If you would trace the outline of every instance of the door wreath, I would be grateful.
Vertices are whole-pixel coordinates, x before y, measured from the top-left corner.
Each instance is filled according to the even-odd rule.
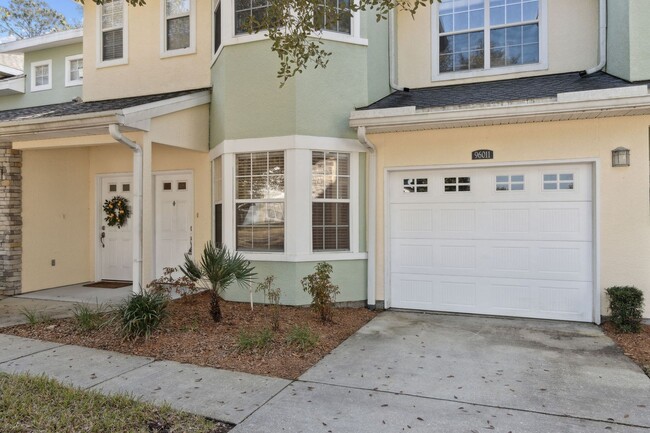
[[[113,198],[105,200],[103,207],[104,212],[106,215],[104,219],[109,226],[116,226],[120,228],[127,223],[126,222],[130,216],[129,200],[121,196],[114,196]]]

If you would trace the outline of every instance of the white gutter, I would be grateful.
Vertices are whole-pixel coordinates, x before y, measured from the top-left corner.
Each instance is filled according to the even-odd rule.
[[[580,74],[582,77],[592,74],[601,70],[605,67],[607,59],[607,0],[599,0],[599,26],[600,24],[599,33],[599,63],[593,67],[581,72]]]
[[[142,267],[143,259],[142,255],[143,223],[143,156],[142,148],[138,144],[123,136],[118,124],[109,124],[109,133],[114,139],[130,148],[133,152],[133,165],[134,187],[133,195],[134,199],[132,216],[133,226],[132,228],[133,232],[133,293],[138,294],[142,293],[143,286],[142,277]]]
[[[367,200],[368,204],[367,219],[367,248],[368,252],[367,275],[367,302],[368,306],[374,308],[376,301],[375,272],[376,266],[376,203],[376,195],[377,191],[376,182],[377,163],[376,156],[376,146],[367,138],[365,125],[357,127],[357,135],[359,142],[369,150],[368,173],[368,185],[367,192],[368,196]]]

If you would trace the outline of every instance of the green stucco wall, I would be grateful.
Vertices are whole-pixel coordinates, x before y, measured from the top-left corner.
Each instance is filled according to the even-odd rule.
[[[252,286],[254,290],[258,282],[271,275],[275,277],[274,286],[281,288],[281,303],[288,305],[310,305],[311,297],[301,289],[300,279],[314,272],[314,268],[317,262],[252,262],[257,274],[255,282]],[[353,260],[351,261],[328,261],[333,267],[333,283],[339,286],[340,294],[336,299],[337,302],[365,301],[367,297],[366,278],[366,260]],[[224,298],[231,301],[248,302],[250,297],[248,289],[234,285],[224,293]],[[254,293],[254,302],[262,302],[263,298],[261,293]]]
[[[608,73],[632,82],[650,80],[650,5],[648,0],[609,0],[608,5],[608,56],[606,69]]]
[[[291,135],[303,135],[348,138],[355,138],[355,131],[348,127],[348,114],[357,107],[364,106],[388,94],[387,25],[385,21],[378,23],[374,22],[374,14],[367,13],[362,16],[362,30],[369,40],[369,46],[340,42],[324,41],[324,48],[333,53],[326,68],[311,68],[291,79],[282,88],[276,76],[280,65],[277,55],[271,51],[271,43],[267,40],[225,46],[212,68],[213,92],[211,110],[211,148],[225,140],[247,138],[258,138]]]
[[[36,106],[67,102],[82,95],[82,86],[65,87],[65,57],[82,54],[82,44],[74,44],[50,49],[25,53],[24,66],[26,77],[25,94],[10,95],[0,97],[0,110],[3,110]],[[31,63],[52,59],[52,89],[31,93]]]

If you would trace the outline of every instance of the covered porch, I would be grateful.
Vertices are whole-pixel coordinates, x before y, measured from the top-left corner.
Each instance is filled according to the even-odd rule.
[[[0,143],[9,143],[14,154],[20,156],[20,218],[8,232],[16,241],[18,231],[20,241],[13,243],[11,263],[21,265],[19,293],[50,296],[44,289],[65,287],[72,298],[79,298],[98,290],[138,291],[162,273],[163,267],[179,265],[185,253],[192,253],[211,238],[210,165],[208,154],[209,90],[198,90],[105,101],[76,102],[0,112]],[[110,225],[105,219],[104,202],[123,197],[130,215],[121,225]],[[83,287],[85,283],[101,280],[120,280],[130,284],[118,290]]]

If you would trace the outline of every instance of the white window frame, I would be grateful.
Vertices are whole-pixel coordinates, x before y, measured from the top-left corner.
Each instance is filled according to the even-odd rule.
[[[313,154],[317,152],[323,153],[326,159],[328,153],[335,153],[338,161],[339,155],[344,154],[348,156],[349,172],[347,176],[336,173],[335,176],[337,180],[341,177],[348,177],[348,199],[336,198],[315,198],[312,191],[311,200],[311,209],[312,213],[310,223],[312,231],[311,246],[311,250],[316,253],[331,252],[349,252],[351,249],[351,210],[352,206],[351,199],[351,181],[353,169],[352,168],[352,157],[351,152],[319,150],[312,150],[312,165],[313,163]],[[313,230],[314,226],[313,221],[313,203],[320,203],[324,205],[329,204],[348,204],[348,244],[349,248],[345,249],[329,249],[325,248],[317,250],[314,250],[313,239]],[[314,180],[313,165],[312,167],[310,181],[310,186],[313,192]],[[338,223],[334,227],[339,228]],[[325,225],[323,221],[323,229]]]
[[[161,0],[160,3],[161,23],[160,30],[160,57],[165,58],[191,54],[196,53],[196,0],[190,0],[190,9],[189,14],[184,14],[172,17],[168,17],[166,13],[166,4],[167,0]],[[188,48],[171,50],[167,49],[167,19],[182,17],[184,16],[189,16],[190,24],[190,44]]]
[[[123,9],[122,25],[121,30],[122,28],[123,47],[122,58],[103,61],[103,34],[104,30],[102,27],[102,15],[103,5],[98,5],[97,8],[96,18],[97,26],[96,51],[97,54],[96,59],[96,67],[101,68],[128,64],[128,12],[129,6],[126,1],[122,0],[124,4]],[[109,30],[114,30],[118,28],[106,29]]]
[[[234,0],[227,0],[222,2],[222,47],[225,46],[258,41],[267,39],[266,32],[262,31],[255,34],[235,34],[235,21]],[[325,30],[315,33],[313,37],[320,37],[324,40],[328,40],[365,46],[368,46],[368,40],[361,37],[361,16],[359,11],[352,13],[351,32],[350,34],[339,33]]]
[[[210,151],[211,161],[222,155],[223,183],[223,222],[222,226],[224,245],[231,249],[236,246],[235,231],[235,168],[236,154],[242,153],[268,151],[285,151],[285,252],[261,252],[241,251],[247,260],[256,261],[291,262],[305,262],[329,260],[362,260],[367,258],[367,252],[360,252],[360,223],[359,148],[357,140],[326,137],[298,136],[284,136],[250,139],[225,140]],[[311,163],[312,151],[334,151],[350,153],[350,251],[312,251],[312,214]]]
[[[223,50],[224,44],[224,34],[223,29],[224,25],[223,12],[224,14],[223,7],[221,0],[212,0],[211,19],[212,28],[211,29],[211,57],[212,55],[211,65],[213,65],[216,60],[219,56]],[[215,52],[215,36],[216,28],[214,20],[214,17],[216,10],[221,5],[221,21],[220,25],[221,37],[221,44]],[[226,0],[223,4],[227,3]]]
[[[83,54],[65,57],[65,86],[68,87],[74,86],[78,86],[83,84],[83,73],[81,74],[79,79],[75,80],[70,80],[71,66],[71,62],[79,60],[83,60]]]
[[[486,4],[484,15],[484,26],[482,29],[485,34],[484,41],[485,67],[482,69],[448,72],[441,73],[439,70],[439,7],[439,2],[434,2],[431,13],[432,31],[432,82],[499,75],[544,70],[548,70],[548,37],[547,0],[539,0],[539,62],[530,64],[490,68],[489,45],[490,15],[489,0],[484,0]]]
[[[31,91],[35,92],[53,89],[52,88],[53,76],[52,63],[52,59],[42,61],[32,62],[30,67],[31,75],[30,81],[31,83]],[[42,85],[36,85],[36,67],[47,66],[48,68],[48,84]]]

